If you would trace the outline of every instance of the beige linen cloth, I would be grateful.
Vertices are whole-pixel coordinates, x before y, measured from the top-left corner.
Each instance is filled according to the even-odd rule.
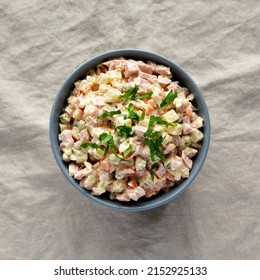
[[[16,1],[0,0],[0,106],[1,110],[0,127],[0,259],[260,259],[260,253],[260,78],[260,4],[259,0],[234,1],[173,1],[169,0],[161,1],[60,1],[56,0],[38,1],[30,0]],[[185,69],[194,79],[203,92],[210,112],[212,131],[210,148],[207,159],[200,173],[190,187],[178,198],[165,206],[145,212],[135,213],[117,212],[95,204],[73,188],[61,173],[54,159],[49,142],[48,125],[52,103],[59,88],[67,76],[83,61],[103,52],[121,48],[136,48],[155,52],[170,58]]]

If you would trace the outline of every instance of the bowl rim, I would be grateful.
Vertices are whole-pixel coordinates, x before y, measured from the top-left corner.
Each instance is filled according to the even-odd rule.
[[[123,211],[140,211],[149,210],[164,205],[177,197],[192,183],[197,176],[203,165],[207,156],[210,143],[210,119],[207,104],[198,86],[189,74],[180,66],[168,58],[154,52],[144,50],[127,48],[128,49],[116,49],[102,53],[84,61],[74,70],[69,74],[59,89],[55,96],[52,106],[49,123],[49,138],[54,157],[59,167],[63,174],[67,179],[79,192],[93,201],[108,208]],[[92,195],[87,191],[81,187],[77,181],[69,175],[68,169],[65,164],[60,155],[57,137],[55,130],[54,122],[57,118],[56,112],[56,108],[60,98],[66,89],[67,85],[73,83],[73,78],[80,74],[83,70],[87,73],[90,69],[86,70],[87,66],[97,60],[106,60],[110,58],[120,57],[133,57],[136,55],[141,56],[139,55],[149,56],[151,60],[156,61],[160,60],[165,62],[165,64],[170,65],[175,68],[191,83],[194,90],[199,98],[199,102],[202,106],[204,111],[204,137],[202,147],[198,154],[201,155],[196,165],[192,167],[189,177],[180,183],[176,185],[175,190],[166,194],[169,194],[162,198],[157,200],[150,200],[144,205],[136,205],[130,206],[126,203],[125,205],[116,200],[103,200],[100,198]]]

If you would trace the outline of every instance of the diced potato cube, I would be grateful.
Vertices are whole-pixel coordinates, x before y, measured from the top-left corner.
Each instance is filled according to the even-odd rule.
[[[120,174],[119,175],[116,171],[115,176],[115,178],[120,180],[121,179],[125,178],[124,177],[124,175]]]
[[[97,179],[96,176],[95,176],[91,174],[87,176],[84,182],[84,188],[88,189],[88,190],[92,189],[92,186],[96,183]]]
[[[146,166],[146,160],[142,159],[141,157],[137,157],[136,160],[135,164],[136,170],[137,171],[139,171],[145,168]]]
[[[101,195],[101,194],[106,192],[106,187],[105,182],[101,181],[103,182],[99,182],[97,186],[92,189],[93,195],[97,195],[97,196]]]
[[[159,95],[160,91],[158,88],[154,88],[156,89],[154,90],[152,96],[151,97],[156,103],[157,104],[159,105],[162,101],[162,99],[163,101],[162,96]]]
[[[81,109],[80,108],[76,108],[73,113],[73,115],[72,115],[74,119],[78,121],[79,120],[82,118],[83,113]]]
[[[98,83],[97,82],[96,77],[94,76],[90,76],[88,74],[86,78],[87,82],[94,84]]]
[[[174,135],[181,135],[182,133],[182,126],[181,124],[177,124],[175,127],[171,126],[168,126],[167,131],[169,134]]]
[[[192,141],[190,136],[188,135],[183,136],[182,138],[186,145],[189,145],[187,146],[191,145]]]
[[[71,96],[67,99],[68,101],[68,105],[69,103],[70,107],[75,108],[77,101],[77,97],[75,96]]]
[[[72,148],[66,148],[62,150],[64,151],[63,152],[68,156],[70,156],[72,153]]]
[[[124,117],[123,116],[115,115],[113,116],[115,125],[118,126],[125,125],[129,127],[132,127],[132,120],[130,119],[124,119]]]
[[[95,159],[99,160],[103,158],[104,154],[104,153],[99,147],[98,149],[92,148],[88,148],[88,153],[92,155]]]
[[[113,88],[109,90],[109,93],[105,94],[104,95],[104,101],[108,103],[113,103],[120,102],[120,98],[118,97],[122,94],[121,93],[118,89]]]
[[[71,129],[70,124],[60,124],[62,123],[59,124],[60,130],[61,132],[67,129],[70,129],[70,127]]]
[[[96,138],[99,139],[99,136],[103,133],[107,133],[108,131],[106,128],[102,127],[93,127],[90,131],[91,136]]]
[[[166,145],[172,141],[174,139],[167,133],[163,133],[162,136],[164,139],[162,143],[163,146],[166,147]]]
[[[80,131],[84,129],[85,129],[85,121],[81,120],[77,123],[77,125],[79,129],[79,131]]]
[[[120,153],[124,153],[129,147],[129,143],[125,142],[124,142],[120,144],[119,147],[119,151]]]
[[[149,118],[146,117],[146,118],[138,123],[138,125],[146,127],[148,127],[149,123]]]
[[[78,89],[82,92],[86,94],[90,92],[92,89],[92,85],[93,87],[92,83],[87,82],[86,80],[82,80],[78,87]]]
[[[89,104],[85,106],[84,112],[84,116],[92,116],[93,114],[96,110],[97,109],[96,106],[92,105],[93,104]]]
[[[109,82],[108,75],[104,73],[101,73],[97,78],[97,80],[96,80],[98,84],[107,84]]]
[[[61,116],[60,114],[60,119],[61,123],[66,124],[70,122],[71,118],[69,114],[65,112],[65,114],[64,112]]]
[[[92,164],[89,162],[85,161],[84,164],[86,168],[86,169],[91,170],[92,170]]]
[[[111,154],[111,156],[110,154],[108,158],[110,162],[110,163],[114,165],[118,165],[120,163],[120,159],[113,154]]]
[[[157,104],[155,100],[151,99],[148,101],[148,104],[153,107],[156,107]]]
[[[119,180],[114,180],[112,186],[111,190],[113,191],[111,192],[121,192],[127,188],[127,184],[125,180],[121,179]]]
[[[76,162],[79,163],[83,163],[88,160],[88,155],[86,154],[83,154],[76,156]]]
[[[193,129],[190,135],[191,137],[192,142],[195,143],[196,143],[203,139],[204,135],[203,134],[200,130],[196,129]]]
[[[173,110],[171,110],[166,113],[162,115],[162,119],[163,119],[168,122],[171,123],[172,123],[178,120],[179,118],[178,114]]]
[[[71,160],[70,157],[71,156],[69,156],[65,153],[63,153],[62,157],[63,161],[67,162]]]
[[[120,79],[122,78],[122,74],[120,70],[116,69],[117,70],[112,70],[107,72],[106,74],[107,74],[109,79],[111,80],[116,79]]]

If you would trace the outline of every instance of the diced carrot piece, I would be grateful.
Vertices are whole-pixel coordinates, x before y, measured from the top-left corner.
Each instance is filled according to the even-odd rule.
[[[146,115],[150,115],[154,110],[154,106],[153,108],[152,106],[148,104],[147,106]]]
[[[129,188],[135,189],[134,188],[138,187],[136,180],[133,178],[131,178],[129,183],[128,184]]]

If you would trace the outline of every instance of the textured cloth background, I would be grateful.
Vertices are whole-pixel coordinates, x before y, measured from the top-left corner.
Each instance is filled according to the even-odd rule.
[[[260,5],[258,0],[234,1],[145,1],[60,1],[56,0],[38,1],[14,1],[0,0],[0,100],[1,107],[0,130],[0,259],[229,259],[260,259],[260,157],[259,152],[260,130],[260,41]],[[158,209],[139,213],[128,213],[105,209],[82,196],[70,185],[60,171],[53,157],[49,141],[48,125],[51,106],[57,91],[66,77],[83,61],[102,52],[119,48],[137,48],[157,52],[175,61],[190,73],[201,89],[209,106],[212,128],[211,145],[206,162],[197,178],[185,193],[172,202]]]

